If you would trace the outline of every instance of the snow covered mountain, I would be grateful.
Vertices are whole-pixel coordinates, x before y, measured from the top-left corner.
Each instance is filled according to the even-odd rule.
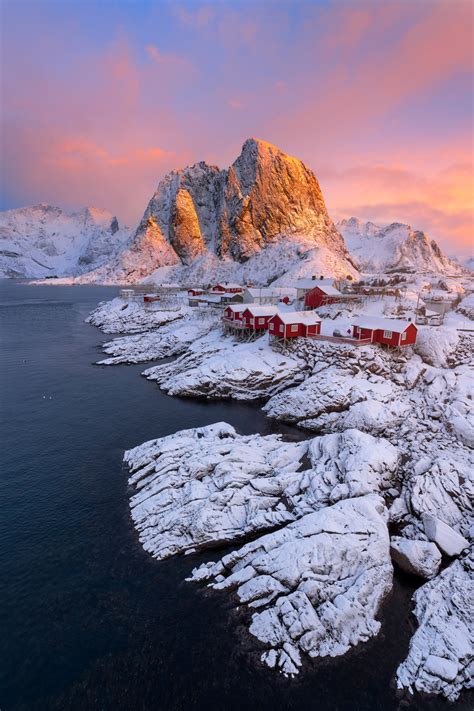
[[[459,270],[459,266],[444,255],[436,242],[429,239],[423,231],[413,231],[409,225],[398,223],[393,223],[384,227],[352,217],[338,222],[337,227],[343,236],[347,247],[360,269],[370,272],[386,272],[398,270],[407,271],[425,271],[445,273]]]
[[[91,207],[69,214],[59,208],[44,204],[35,206],[9,210],[0,213],[0,276],[11,277],[43,278],[49,276],[77,275],[99,266],[109,260],[123,248],[129,237],[129,229],[120,227],[117,218],[105,210]]]
[[[132,282],[141,280],[162,267],[180,267],[172,271],[176,278],[187,267],[186,274],[208,274],[211,279],[224,265],[227,272],[239,274],[243,271],[240,267],[245,264],[250,274],[253,262],[260,265],[258,271],[263,281],[279,276],[292,266],[299,267],[306,261],[308,274],[315,268],[341,276],[357,273],[341,237],[329,215],[316,176],[299,160],[289,156],[269,143],[251,137],[244,143],[241,154],[228,169],[221,170],[204,162],[168,174],[160,182],[147,207],[130,246],[112,263],[93,276],[98,280]],[[289,257],[292,263],[284,262]]]

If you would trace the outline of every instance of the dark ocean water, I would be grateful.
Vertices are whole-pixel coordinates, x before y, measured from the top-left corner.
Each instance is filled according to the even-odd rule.
[[[307,665],[298,680],[289,681],[251,663],[257,645],[246,636],[242,621],[226,597],[183,582],[193,566],[214,556],[202,554],[156,563],[141,549],[128,515],[127,473],[121,462],[124,449],[183,428],[226,420],[244,433],[282,431],[255,406],[232,403],[209,403],[169,398],[139,375],[145,366],[94,367],[100,353],[98,344],[108,339],[83,321],[98,301],[115,296],[116,289],[100,287],[31,286],[4,281],[0,283],[1,384],[0,569],[1,603],[0,661],[1,677],[0,709],[11,709],[212,709],[312,709],[338,711],[406,708],[393,689],[393,673],[406,653],[414,624],[409,615],[414,580],[398,577],[393,593],[384,608],[382,633],[377,638],[342,658]],[[438,700],[416,699],[410,709],[450,709],[454,707]],[[454,708],[467,708],[465,699]]]

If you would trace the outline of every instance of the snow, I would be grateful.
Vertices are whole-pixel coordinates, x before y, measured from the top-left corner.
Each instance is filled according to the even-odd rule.
[[[136,491],[130,502],[132,517],[144,548],[157,558],[237,540],[261,530],[274,528],[340,500],[385,490],[393,485],[399,463],[397,450],[386,441],[354,430],[301,442],[283,442],[280,435],[259,435],[241,436],[226,422],[209,426],[180,431],[175,434],[145,443],[125,453],[125,460],[131,469],[129,483]],[[307,454],[311,468],[303,468],[303,458]]]
[[[99,361],[99,365],[115,365],[121,363],[137,363],[155,360],[183,353],[191,343],[205,335],[218,325],[220,320],[219,315],[212,311],[205,311],[198,319],[186,314],[182,319],[165,322],[155,331],[148,331],[137,335],[125,336],[106,343],[102,347],[103,351],[112,357]]]
[[[443,553],[451,557],[458,556],[469,546],[469,542],[455,530],[442,521],[428,513],[422,515],[423,526],[428,539],[436,543]]]
[[[388,330],[399,333],[403,333],[409,326],[410,322],[397,319],[389,319],[371,316],[360,315],[354,318],[353,321],[353,325],[361,328],[365,328],[373,330]]]
[[[390,548],[392,559],[406,572],[429,579],[434,577],[438,572],[441,562],[441,554],[437,546],[433,543],[420,540],[411,540],[395,536],[390,540]]]
[[[214,331],[199,339],[190,346],[187,352],[172,363],[152,367],[144,372],[145,377],[158,383],[161,389],[171,395],[224,399],[253,400],[271,396],[287,386],[301,381],[304,376],[302,371],[303,363],[298,359],[284,356],[269,347],[267,334],[251,343],[238,343],[229,338],[223,338],[220,331]]]
[[[268,334],[248,343],[222,334],[217,310],[180,307],[174,312],[154,311],[132,301],[125,311],[123,298],[100,306],[93,319],[104,330],[138,333],[116,339],[103,347],[110,357],[104,363],[137,362],[179,354],[175,361],[151,366],[144,374],[169,394],[203,398],[266,399],[263,409],[270,417],[297,425],[308,433],[306,441],[287,442],[277,435],[241,435],[225,423],[183,431],[143,444],[125,454],[130,467],[131,515],[143,546],[157,559],[236,542],[241,548],[194,571],[192,578],[232,594],[253,634],[264,646],[262,662],[286,674],[296,674],[307,657],[341,654],[378,632],[377,614],[392,581],[391,557],[404,570],[443,586],[447,571],[458,571],[441,592],[423,597],[426,585],[417,592],[415,613],[420,624],[397,676],[399,687],[442,694],[453,700],[468,682],[470,672],[463,625],[468,621],[465,560],[474,535],[473,366],[473,334],[458,329],[461,317],[451,311],[449,325],[420,328],[417,349],[406,348],[401,354],[371,345],[335,344],[306,339],[270,346]],[[344,306],[322,322],[326,329],[343,328],[353,320],[351,307]],[[374,302],[368,313],[381,319],[381,305]],[[401,303],[394,300],[385,310],[396,314]],[[444,600],[439,619],[435,619],[439,595]],[[447,557],[461,556],[446,570]],[[285,320],[299,315],[286,309]],[[401,304],[417,299],[414,291]],[[387,521],[393,534],[389,542]]]
[[[213,589],[234,592],[240,606],[253,611],[248,631],[267,647],[262,656],[263,662],[287,675],[297,674],[302,663],[302,654],[311,657],[338,656],[379,633],[380,624],[376,618],[384,599],[392,585],[392,567],[390,562],[386,512],[382,500],[375,495],[346,500],[310,514],[276,532],[261,537],[214,563],[208,563],[193,571],[190,580],[207,581]]]
[[[50,276],[77,275],[95,268],[109,260],[123,248],[130,238],[129,228],[119,226],[116,218],[106,210],[90,207],[74,213],[67,213],[59,208],[44,204],[34,206],[0,212],[0,276],[14,277],[42,278]]]
[[[278,316],[281,321],[286,324],[302,324],[311,325],[320,323],[321,319],[318,314],[312,311],[288,311],[286,312],[278,310]]]
[[[455,329],[443,328],[424,327],[418,329],[417,340],[414,349],[417,354],[420,355],[425,362],[437,367],[447,367],[449,359],[455,353],[459,340],[459,334]]]
[[[418,589],[414,596],[415,606],[414,613],[418,621],[418,628],[411,641],[408,656],[397,670],[397,686],[402,689],[442,695],[452,702],[457,700],[462,688],[472,688],[474,655],[474,636],[472,624],[474,617],[474,563],[472,551],[463,558],[455,561],[438,576]]]
[[[338,222],[336,226],[343,236],[350,253],[361,270],[369,272],[388,272],[397,270],[404,271],[427,271],[445,273],[455,273],[463,270],[458,263],[453,262],[443,255],[437,243],[427,237],[424,232],[412,230],[410,226],[402,223],[394,223],[383,227],[370,222],[363,222],[355,217]]]
[[[118,297],[110,301],[101,303],[91,313],[87,319],[87,323],[97,326],[106,333],[128,333],[132,334],[146,332],[169,322],[183,318],[190,311],[185,307],[179,306],[174,310],[164,310],[159,303],[147,309],[142,302],[126,301]]]

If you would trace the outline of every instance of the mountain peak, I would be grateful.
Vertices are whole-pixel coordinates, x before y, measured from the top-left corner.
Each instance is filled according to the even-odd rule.
[[[295,244],[305,243],[307,249],[323,248],[334,254],[334,264],[339,264],[344,275],[354,270],[342,238],[328,214],[316,176],[301,161],[289,156],[271,143],[255,137],[245,140],[240,154],[229,168],[222,170],[203,162],[169,174],[162,179],[149,203],[129,251],[136,256],[146,247],[149,260],[133,275],[137,280],[148,274],[153,260],[151,245],[159,243],[153,268],[173,263],[173,253],[177,263],[189,264],[198,257],[230,258],[238,262],[245,262],[265,249],[284,241]],[[153,241],[148,238],[150,216],[154,221],[156,234]],[[140,259],[124,256],[124,262],[140,265]]]

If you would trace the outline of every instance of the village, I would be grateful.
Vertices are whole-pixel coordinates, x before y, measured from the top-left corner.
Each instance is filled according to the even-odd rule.
[[[211,311],[219,313],[224,334],[231,335],[243,341],[251,341],[268,332],[270,345],[306,338],[332,343],[358,346],[376,344],[395,350],[416,344],[419,325],[438,326],[442,324],[445,314],[459,302],[455,291],[434,288],[429,282],[420,288],[416,300],[408,311],[401,303],[406,293],[406,276],[395,275],[388,279],[375,279],[357,282],[346,280],[312,276],[295,280],[293,285],[260,287],[223,281],[204,287],[183,287],[177,284],[161,284],[150,291],[149,285],[120,290],[120,297],[124,302],[139,304],[148,310],[178,311],[187,305],[196,314]],[[396,304],[395,313],[385,314],[387,303]],[[364,314],[364,306],[368,303],[370,308]],[[342,315],[336,319],[338,306]],[[335,307],[330,312],[324,307]]]

